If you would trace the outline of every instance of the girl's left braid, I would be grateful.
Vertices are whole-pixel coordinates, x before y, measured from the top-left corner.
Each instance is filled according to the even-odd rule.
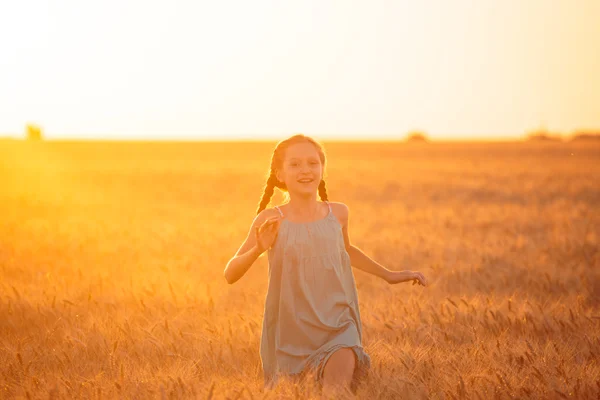
[[[320,195],[321,200],[326,201],[328,201],[328,197],[326,188],[326,184],[324,180],[322,179],[318,187],[319,197]]]

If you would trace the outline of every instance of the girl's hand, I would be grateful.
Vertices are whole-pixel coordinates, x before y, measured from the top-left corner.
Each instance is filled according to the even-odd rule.
[[[423,274],[417,271],[412,271],[414,276],[412,285],[419,284],[426,287],[427,281]]]
[[[265,250],[271,247],[275,240],[277,236],[279,227],[281,220],[281,216],[276,216],[278,217],[273,217],[266,220],[263,223],[260,227],[256,227],[255,231],[256,245],[261,255]]]
[[[387,281],[390,284],[395,284],[408,281],[413,281],[413,285],[417,284],[417,283],[423,286],[427,286],[427,281],[423,274],[419,272],[415,271],[392,271],[389,275]]]

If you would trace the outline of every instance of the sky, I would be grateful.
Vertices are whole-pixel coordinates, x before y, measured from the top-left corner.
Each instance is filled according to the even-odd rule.
[[[545,0],[297,1],[193,1],[105,0],[101,1],[23,0],[0,2],[0,136],[23,136],[26,123],[39,124],[47,138],[156,139],[258,139],[283,138],[299,132],[320,138],[401,138],[418,129],[433,139],[517,138],[536,128],[569,135],[576,129],[600,129],[600,0]]]

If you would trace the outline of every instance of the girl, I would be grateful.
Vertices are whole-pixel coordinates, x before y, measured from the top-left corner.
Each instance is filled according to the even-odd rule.
[[[379,277],[392,284],[408,281],[426,286],[426,278],[417,271],[391,271],[376,263],[349,241],[349,208],[342,202],[329,202],[323,175],[326,159],[322,145],[310,137],[299,134],[278,143],[272,155],[270,172],[258,210],[247,237],[235,255],[227,264],[224,275],[230,285],[240,279],[263,252],[268,249],[269,275],[268,290],[266,295],[260,348],[265,388],[272,388],[281,376],[304,379],[310,373],[314,382],[323,390],[342,388],[355,393],[357,382],[370,369],[371,359],[362,346],[362,331],[358,300],[352,266]],[[267,209],[275,187],[287,192],[288,203]],[[317,190],[322,202],[316,201]]]

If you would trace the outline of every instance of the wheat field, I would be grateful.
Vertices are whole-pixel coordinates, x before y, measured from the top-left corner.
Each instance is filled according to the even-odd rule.
[[[16,141],[0,140],[0,398],[134,398],[227,398],[234,399],[319,398],[314,388],[284,381],[274,391],[263,391],[259,348],[264,302],[268,282],[266,254],[261,257],[241,280],[228,286],[222,272],[245,238],[262,194],[274,142],[229,143]],[[357,398],[418,399],[598,398],[600,394],[600,144],[589,143],[344,143],[323,141],[327,155],[326,178],[330,201],[344,202],[350,209],[350,240],[387,269],[421,271],[430,285],[390,284],[354,268],[363,327],[363,345],[372,358],[372,370],[356,391]],[[278,191],[270,206],[285,201]]]

